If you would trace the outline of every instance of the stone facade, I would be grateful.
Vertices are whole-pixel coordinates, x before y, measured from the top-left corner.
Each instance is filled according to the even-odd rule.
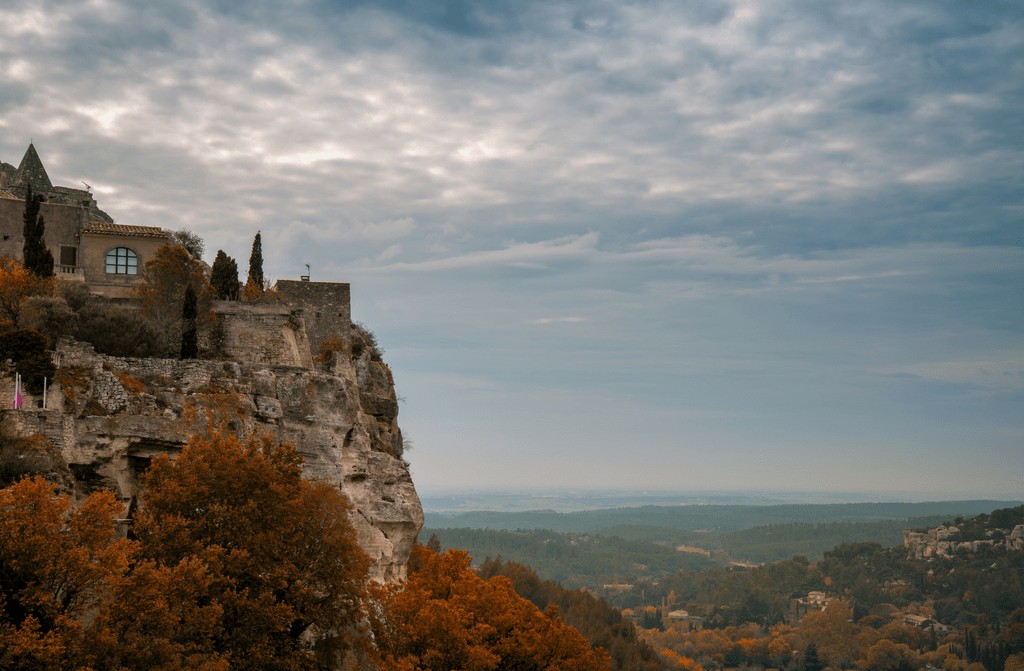
[[[34,146],[30,144],[18,168],[0,162],[0,255],[20,259],[23,252],[23,217],[28,186],[31,182],[33,192],[45,196],[39,212],[45,221],[44,240],[54,259],[54,273],[58,278],[69,281],[87,282],[95,293],[113,297],[126,297],[139,280],[145,263],[153,258],[157,249],[169,239],[166,232],[156,227],[128,226],[115,224],[109,215],[100,210],[92,194],[87,190],[52,185]],[[137,273],[107,273],[106,254],[116,248],[128,248],[135,254]]]
[[[350,285],[345,283],[278,280],[275,287],[287,303],[302,311],[301,316],[305,324],[313,354],[320,354],[322,344],[327,338],[338,338],[346,351],[350,348],[351,336]]]

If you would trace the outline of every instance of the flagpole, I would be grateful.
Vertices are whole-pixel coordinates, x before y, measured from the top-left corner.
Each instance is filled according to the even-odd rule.
[[[45,412],[46,409],[47,395],[47,383],[48,379],[44,376],[43,397],[43,404],[42,408]]]

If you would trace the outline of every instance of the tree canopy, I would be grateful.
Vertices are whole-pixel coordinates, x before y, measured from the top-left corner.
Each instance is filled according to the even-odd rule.
[[[240,291],[237,262],[222,250],[218,250],[211,271],[211,283],[219,300],[238,300]]]
[[[603,651],[591,649],[583,635],[562,622],[553,608],[543,612],[515,592],[509,579],[500,575],[485,580],[472,570],[467,553],[454,550],[439,554],[418,545],[414,550],[409,579],[405,584],[385,587],[380,593],[381,614],[373,620],[374,637],[379,647],[381,670],[395,671],[464,669],[468,671],[485,671],[502,669],[562,671],[592,671],[611,668],[608,657]]]
[[[207,279],[202,264],[191,256],[183,246],[167,244],[158,249],[153,259],[146,263],[142,281],[135,289],[135,295],[141,300],[141,312],[143,319],[152,324],[163,339],[157,354],[168,357],[177,357],[181,351],[184,322],[181,318],[186,289],[190,286],[197,296],[197,320],[198,328],[211,324],[214,319],[211,307],[214,291]]]
[[[20,261],[7,257],[0,257],[0,328],[18,328],[26,301],[31,297],[51,295],[53,289],[53,278],[44,278],[33,273]]]
[[[244,441],[229,433],[213,430],[208,437],[193,437],[176,460],[156,459],[144,480],[142,512],[134,519],[134,539],[120,538],[114,521],[123,515],[123,505],[110,491],[97,492],[72,512],[70,499],[41,478],[23,479],[0,492],[0,669],[156,669],[163,671],[250,669],[317,669],[318,646],[329,640],[333,646],[361,650],[364,595],[368,563],[349,521],[349,505],[334,485],[302,479],[301,461],[293,447],[266,437]]]

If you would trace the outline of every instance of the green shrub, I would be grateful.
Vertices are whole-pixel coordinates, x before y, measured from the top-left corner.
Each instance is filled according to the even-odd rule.
[[[20,329],[0,334],[0,361],[10,360],[16,372],[21,374],[25,390],[37,395],[43,391],[44,377],[53,380],[55,372],[51,354],[47,349],[47,338],[36,330]]]
[[[156,327],[144,319],[138,310],[101,301],[91,301],[79,311],[79,325],[74,337],[93,346],[96,351],[103,354],[126,357],[163,357],[167,339],[158,331]]]
[[[369,350],[371,360],[376,361],[381,361],[383,352],[378,345],[375,335],[364,325],[355,321],[352,325],[352,353],[353,357],[357,357],[361,355],[364,350]]]
[[[25,301],[22,309],[21,323],[24,328],[35,330],[47,337],[49,347],[52,349],[60,338],[74,335],[78,328],[79,317],[64,298],[47,296],[33,296]]]

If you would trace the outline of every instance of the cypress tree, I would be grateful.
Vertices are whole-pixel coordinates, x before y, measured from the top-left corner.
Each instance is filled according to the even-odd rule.
[[[180,359],[194,359],[198,357],[197,325],[198,306],[197,295],[191,284],[186,287],[183,301],[182,318],[183,324]]]
[[[24,239],[23,254],[23,263],[28,270],[39,277],[52,277],[54,261],[52,254],[46,246],[44,239],[45,229],[44,217],[39,212],[44,198],[41,194],[33,195],[30,181],[27,187],[25,211],[23,217],[23,235]]]
[[[816,643],[810,642],[805,650],[803,665],[803,671],[821,671],[825,666],[819,657]]]
[[[216,293],[217,298],[221,300],[239,300],[239,286],[237,262],[219,249],[212,266],[210,281]]]
[[[258,231],[253,241],[249,264],[247,284],[252,285],[261,291],[264,287],[263,260],[261,235]]]

